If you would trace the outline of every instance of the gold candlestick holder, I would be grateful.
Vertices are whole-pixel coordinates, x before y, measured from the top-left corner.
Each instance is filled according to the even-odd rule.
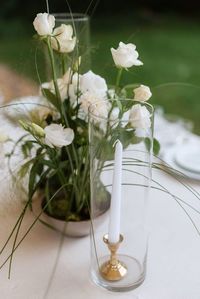
[[[127,269],[126,265],[122,262],[118,260],[116,253],[118,249],[120,244],[123,240],[123,237],[120,233],[120,238],[118,243],[112,244],[114,243],[109,243],[108,236],[108,234],[105,234],[103,238],[104,243],[107,244],[108,247],[111,253],[110,256],[110,260],[101,265],[100,272],[103,278],[104,278],[111,281],[116,281],[120,280],[127,275]]]

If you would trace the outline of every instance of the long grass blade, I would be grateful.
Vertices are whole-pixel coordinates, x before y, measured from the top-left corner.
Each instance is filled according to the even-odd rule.
[[[40,213],[37,216],[33,222],[29,227],[26,232],[17,244],[10,255],[9,255],[0,267],[0,271],[3,267],[11,257],[12,255],[20,245],[26,237],[32,228],[38,220],[44,211],[48,206],[48,205],[62,189],[69,185],[72,185],[68,183],[66,184],[65,184],[58,189],[49,200],[49,202],[45,204],[43,208],[42,208]]]

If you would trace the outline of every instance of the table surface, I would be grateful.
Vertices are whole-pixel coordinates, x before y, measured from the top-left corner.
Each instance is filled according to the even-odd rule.
[[[0,271],[0,277],[1,289],[0,298],[5,299],[86,299],[107,299],[111,298],[134,299],[200,299],[200,237],[191,221],[181,206],[169,195],[161,191],[151,190],[148,213],[149,247],[146,278],[143,284],[135,290],[124,293],[112,293],[98,287],[90,280],[90,236],[82,238],[64,238],[58,233],[37,222],[31,231],[14,254],[11,275],[8,280],[8,262]],[[0,217],[0,248],[2,248],[22,209],[19,199],[15,194],[11,194],[11,186],[7,186],[1,176]],[[200,211],[200,201],[190,192],[174,179],[162,172],[154,171],[153,178],[165,186],[168,190],[196,208]],[[35,218],[32,213],[28,211],[23,222],[19,238],[24,234]],[[200,230],[200,215],[187,208],[196,225]],[[12,245],[12,240],[0,258],[0,265],[11,252]],[[199,182],[187,181],[193,187],[200,192]]]
[[[40,299],[47,298],[52,299],[56,298],[61,299],[67,298],[72,299],[93,298],[98,299],[102,298],[163,299],[200,299],[200,237],[195,230],[193,225],[184,212],[174,199],[162,192],[152,190],[149,202],[149,215],[148,220],[150,236],[147,266],[147,275],[143,284],[138,288],[132,291],[125,293],[112,293],[98,287],[91,282],[89,273],[90,261],[90,241],[89,237],[79,238],[64,238],[59,254],[60,243],[62,238],[60,234],[51,230],[38,222],[36,224],[23,242],[15,252],[10,281],[8,278],[8,263],[0,270],[1,294],[0,298],[7,299]],[[3,245],[20,212],[21,206],[14,205],[7,210],[0,211],[0,245]],[[187,202],[192,204],[198,208],[198,201],[191,193],[184,191],[182,187],[173,179],[161,173],[154,173],[154,177],[178,196],[186,198]],[[35,219],[29,211],[24,220],[21,233],[21,236]],[[10,252],[11,248],[11,243],[1,258],[1,263]],[[200,227],[200,218],[192,214],[193,218]],[[199,183],[192,183],[193,187],[200,191]],[[57,267],[54,269],[58,254]]]

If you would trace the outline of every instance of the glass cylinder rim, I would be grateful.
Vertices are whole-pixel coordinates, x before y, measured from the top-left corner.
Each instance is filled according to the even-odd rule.
[[[88,21],[89,19],[89,15],[82,13],[51,13],[56,19],[57,21],[64,22],[67,20],[68,21]]]
[[[103,120],[106,121],[110,120],[109,119],[108,117],[105,117],[97,115],[92,111],[92,107],[96,105],[97,104],[104,102],[113,101],[113,99],[106,99],[104,100],[100,100],[93,103],[89,105],[88,110],[89,117],[90,117]],[[152,117],[155,109],[154,109],[153,105],[150,104],[146,102],[137,100],[138,99],[120,99],[120,101],[132,101],[138,104],[143,104],[141,105],[147,106],[151,109],[150,116],[151,117]],[[119,120],[122,122],[127,122],[128,120],[129,119],[122,120],[124,119]]]

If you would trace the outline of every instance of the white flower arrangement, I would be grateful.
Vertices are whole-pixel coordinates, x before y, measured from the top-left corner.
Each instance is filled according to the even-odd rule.
[[[127,99],[126,87],[120,87],[120,78],[123,70],[135,66],[140,66],[144,64],[139,60],[135,45],[120,42],[117,50],[111,49],[114,63],[118,71],[115,88],[111,90],[104,79],[90,70],[83,74],[79,74],[80,57],[66,70],[67,53],[73,52],[76,45],[77,39],[74,35],[72,26],[63,24],[55,29],[55,17],[44,12],[36,15],[33,25],[37,33],[35,38],[47,48],[53,79],[49,82],[43,82],[40,87],[40,93],[48,102],[47,106],[43,105],[33,109],[29,113],[29,120],[19,119],[19,123],[26,132],[16,143],[21,149],[24,156],[24,163],[18,173],[19,178],[24,179],[28,174],[28,198],[21,215],[22,219],[27,209],[32,209],[33,197],[38,193],[42,193],[43,201],[40,214],[37,218],[44,212],[53,217],[66,221],[78,221],[89,219],[90,215],[89,205],[90,191],[90,183],[88,151],[88,109],[90,105],[96,103],[93,107],[93,112],[100,120],[108,118],[117,138],[125,133],[125,147],[132,143],[134,138],[134,143],[140,142],[140,138],[136,136],[137,130],[148,130],[151,125],[151,116],[146,107],[138,102],[146,101],[151,97],[150,89],[144,85],[132,90],[132,98],[128,102],[128,106],[124,106],[122,99]],[[113,141],[105,126],[101,124],[98,128],[109,135],[105,140],[109,154],[106,159],[113,159]],[[55,62],[56,64],[55,54],[60,60],[58,64],[62,66],[62,75],[57,77]],[[127,125],[120,128],[120,134],[117,121],[123,118],[128,113]],[[6,141],[4,134],[0,134],[0,144]],[[106,200],[100,196],[100,200]],[[157,152],[159,147],[157,142]],[[138,97],[138,101],[134,101]]]
[[[123,107],[123,103],[120,99],[126,98],[126,87],[121,88],[119,87],[122,71],[133,66],[140,66],[144,64],[138,59],[139,55],[134,44],[126,44],[120,42],[117,50],[111,48],[111,53],[118,72],[115,89],[109,89],[105,79],[89,70],[88,73],[80,74],[78,70],[81,63],[81,57],[77,60],[66,70],[66,65],[67,53],[72,52],[76,45],[77,39],[74,35],[72,26],[63,24],[55,28],[55,17],[44,12],[36,15],[33,25],[37,33],[36,39],[45,45],[48,51],[52,72],[52,80],[41,84],[40,92],[46,98],[49,103],[48,107],[39,107],[30,112],[30,122],[26,122],[20,121],[21,126],[30,134],[31,139],[21,144],[25,152],[30,154],[29,177],[29,201],[31,202],[33,196],[37,190],[44,190],[46,202],[60,188],[67,183],[71,186],[62,189],[62,196],[65,198],[66,202],[70,201],[69,196],[69,192],[65,189],[70,188],[73,198],[70,208],[59,215],[54,215],[54,210],[52,207],[48,208],[48,213],[56,217],[68,220],[73,217],[78,220],[89,216],[87,203],[90,197],[89,178],[88,147],[88,109],[90,105],[96,103],[93,108],[93,112],[97,117],[102,118],[109,117],[114,129],[119,129],[114,122],[119,118],[128,113],[129,119],[127,126],[123,128],[124,132],[128,128],[130,141],[126,142],[126,147],[131,141],[131,139],[138,130],[148,130],[151,125],[151,115],[145,106],[130,99],[129,107]],[[139,101],[147,101],[151,96],[151,92],[148,86],[142,85],[132,90],[132,99]],[[57,78],[54,55],[58,55],[62,69],[62,77]],[[23,167],[27,167],[27,162],[22,167],[21,174],[24,174]],[[105,132],[106,129],[102,123],[101,128]],[[42,177],[42,181],[37,179],[38,176]],[[38,151],[33,151],[36,146]]]
[[[120,99],[126,98],[126,87],[119,89],[120,78],[123,70],[135,66],[140,66],[144,64],[138,59],[139,55],[134,44],[125,44],[121,41],[117,49],[111,48],[111,52],[115,65],[119,69],[116,82],[115,90],[109,88],[104,78],[92,72],[91,70],[81,75],[78,71],[81,61],[81,57],[71,65],[67,70],[64,65],[63,72],[61,79],[56,76],[54,55],[60,55],[61,64],[66,63],[67,56],[66,54],[74,50],[77,40],[74,35],[72,26],[63,24],[55,29],[55,18],[47,13],[40,13],[36,17],[33,23],[39,41],[45,44],[48,50],[52,71],[52,80],[41,84],[41,92],[45,98],[49,101],[49,108],[35,109],[31,113],[33,121],[29,123],[20,122],[24,129],[30,133],[40,150],[38,150],[35,159],[32,158],[30,165],[30,180],[33,180],[32,184],[29,183],[29,200],[31,200],[34,193],[45,184],[46,200],[58,189],[67,183],[71,184],[72,193],[74,194],[71,210],[65,212],[65,219],[68,220],[75,214],[77,219],[81,219],[86,216],[81,214],[83,210],[87,210],[86,202],[89,201],[89,164],[86,163],[88,154],[88,109],[91,104],[96,103],[93,111],[97,117],[103,118],[109,117],[112,122],[121,117],[123,117],[124,113],[129,113],[129,121],[127,125],[130,134],[134,135],[136,130],[147,130],[151,125],[151,116],[146,107],[131,100],[128,109],[121,104]],[[147,101],[151,96],[151,92],[148,86],[142,85],[132,91],[135,100],[142,101]],[[41,160],[43,164],[40,170],[40,175],[45,175],[43,179],[38,185],[36,178],[38,173],[33,171]],[[59,165],[64,165],[70,169],[66,172],[65,168],[59,169]],[[64,188],[63,192],[67,202],[69,200],[69,195],[67,195]],[[49,213],[53,215],[53,209],[48,209]],[[113,126],[117,131],[117,125]],[[107,129],[102,126],[103,131]],[[26,147],[26,141],[23,146]],[[43,174],[47,171],[47,175]],[[86,171],[87,175],[83,175]]]

